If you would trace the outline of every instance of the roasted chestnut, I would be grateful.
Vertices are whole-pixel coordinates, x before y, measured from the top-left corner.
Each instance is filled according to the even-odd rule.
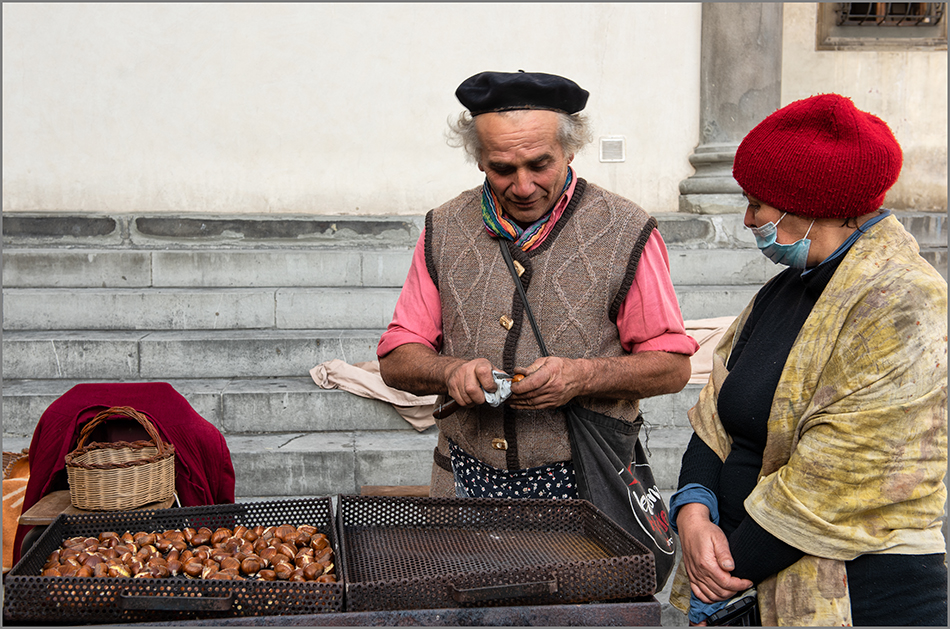
[[[267,581],[280,579],[296,581],[333,580],[333,553],[327,537],[313,526],[282,524],[277,526],[256,525],[252,528],[239,524],[233,531],[225,527],[170,529],[159,532],[103,532],[94,537],[75,536],[67,539],[48,556],[42,571],[43,576],[162,578],[183,574],[193,578],[244,580],[243,574]]]
[[[241,562],[233,556],[225,556],[220,562],[221,570],[226,570],[230,569],[239,570],[241,566]]]
[[[261,569],[262,565],[261,559],[255,555],[253,555],[246,558],[242,561],[240,566],[241,570],[244,574],[251,575],[258,573]]]

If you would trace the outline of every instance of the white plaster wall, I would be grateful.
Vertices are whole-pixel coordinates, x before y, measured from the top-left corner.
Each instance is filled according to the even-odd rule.
[[[888,123],[902,147],[904,160],[901,176],[885,200],[885,207],[926,211],[947,211],[948,70],[946,49],[939,51],[878,52],[868,51],[816,51],[817,3],[784,3],[782,105],[816,94],[834,92],[850,97],[858,108],[874,114]]]
[[[594,144],[574,160],[579,174],[636,201],[652,212],[676,211],[679,182],[693,172],[687,160],[698,139],[701,5],[697,3],[247,4],[78,4],[4,3],[3,8],[3,211],[24,211],[372,214],[417,214],[481,182],[480,173],[443,140],[447,119],[462,110],[453,93],[460,81],[482,69],[542,71],[567,75],[591,92],[588,108],[595,136],[626,135],[627,162],[601,165]]]

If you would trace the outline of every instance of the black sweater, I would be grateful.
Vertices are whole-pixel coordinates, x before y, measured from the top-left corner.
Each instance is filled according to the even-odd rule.
[[[728,538],[736,567],[732,575],[758,582],[796,562],[804,553],[767,532],[746,514],[743,503],[757,483],[767,436],[767,425],[774,393],[789,353],[804,323],[843,256],[805,273],[799,269],[787,269],[774,278],[760,291],[728,361],[729,374],[723,383],[718,400],[718,409],[723,426],[733,439],[731,451],[725,462],[694,434],[683,458],[679,481],[680,488],[689,483],[698,483],[710,489],[718,497],[721,527]]]

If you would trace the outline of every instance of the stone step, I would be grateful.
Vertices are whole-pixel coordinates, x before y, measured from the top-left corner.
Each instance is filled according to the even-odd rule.
[[[706,285],[708,286],[679,286],[675,287],[681,313],[684,319],[689,320],[738,315],[753,298],[762,285],[738,286]]]
[[[194,331],[5,331],[2,337],[4,379],[66,379],[126,381],[130,380],[182,378],[230,378],[305,377],[313,366],[337,358],[349,363],[374,360],[381,330],[225,330]]]
[[[423,226],[423,216],[330,216],[308,215],[204,215],[190,213],[186,215],[142,215],[127,213],[104,214],[88,213],[75,214],[59,212],[4,212],[2,244],[20,246],[91,246],[125,248],[159,249],[188,247],[203,248],[214,246],[235,248],[268,246],[275,247],[355,247],[387,245],[414,246]]]
[[[362,485],[429,485],[433,450],[437,442],[437,432],[431,430],[424,433],[406,431],[390,434],[371,432],[295,433],[272,433],[256,436],[226,436],[236,477],[235,490],[237,498],[273,499],[342,494],[358,494]],[[667,491],[675,489],[682,456],[692,431],[682,430],[655,431],[650,438],[649,457],[659,489]],[[4,439],[4,450],[16,451],[29,446],[29,438]]]
[[[62,287],[113,288],[150,287],[319,287],[328,286],[399,287],[403,283],[423,217],[373,218],[310,217],[230,218],[138,217],[125,215],[110,217],[14,214],[4,214],[3,286],[10,288]],[[674,284],[759,284],[775,273],[776,268],[759,255],[741,215],[702,216],[676,213],[655,215],[669,251]],[[900,212],[895,214],[918,241],[926,257],[937,266],[946,266],[947,222],[945,214]],[[89,226],[94,223],[108,225],[112,232],[104,235]]]
[[[274,432],[258,435],[225,435],[236,474],[235,492],[238,497],[281,498],[357,493],[362,485],[427,485],[430,481],[433,450],[437,442],[437,431],[432,429],[420,434],[413,430],[393,431]],[[658,487],[663,490],[675,489],[682,455],[692,433],[687,429],[656,429],[650,432],[648,444],[649,456]],[[4,438],[4,450],[16,451],[29,446],[29,438]]]
[[[365,433],[300,433],[268,434],[259,438],[241,437],[227,439],[236,471],[236,493],[243,496],[252,495],[291,497],[299,495],[322,495],[338,493],[358,493],[361,485],[427,485],[430,481],[433,450],[437,442],[437,433],[433,430],[425,433],[402,432],[397,434]],[[681,459],[693,431],[680,429],[653,432],[650,437],[648,456],[659,488],[663,490],[676,489]]]
[[[198,413],[226,435],[263,433],[271,430],[316,432],[357,430],[400,431],[410,426],[388,403],[359,396],[340,390],[320,388],[308,376],[299,378],[211,379],[166,379],[189,403]],[[31,435],[39,418],[49,405],[76,384],[92,382],[110,382],[105,380],[86,379],[82,380],[5,380],[2,400],[3,436],[18,437]]]
[[[698,402],[700,392],[705,384],[686,384],[684,389],[676,393],[647,398],[640,401],[640,408],[648,432],[654,429],[661,432],[671,429],[690,428],[687,412]]]
[[[101,289],[11,288],[3,290],[3,329],[10,332],[37,330],[66,332],[73,331],[125,331],[129,332],[166,331],[207,331],[210,335],[224,330],[245,331],[286,331],[318,329],[385,329],[391,320],[400,288],[289,288],[143,289]],[[675,286],[681,311],[686,320],[738,314],[762,284],[732,285],[705,284]]]
[[[271,499],[358,493],[361,485],[397,484],[402,485],[429,484],[433,450],[437,442],[437,433],[434,429],[422,434],[410,429],[385,433],[372,431],[300,432],[274,432],[258,435],[225,435],[235,472],[235,492],[237,497],[254,497]],[[29,438],[4,438],[4,451],[16,451],[29,446]]]
[[[257,434],[275,430],[309,432],[357,431],[375,431],[387,434],[408,429],[409,425],[388,403],[363,397],[340,390],[321,389],[308,376],[293,378],[252,378],[166,379],[198,412],[225,435]],[[21,380],[5,379],[2,396],[3,438],[28,437],[32,434],[38,420],[49,405],[75,385],[85,382],[109,382],[97,379]],[[690,384],[679,393],[641,400],[641,408],[648,431],[688,427],[687,412],[698,398],[701,385]]]
[[[265,248],[235,250],[223,248],[144,250],[48,247],[44,248],[7,245],[4,251],[3,286],[10,288],[116,288],[261,287],[332,287],[336,286],[397,287],[402,285],[411,260],[412,248],[377,247],[357,250],[327,247],[317,249]],[[763,258],[749,242],[741,248],[686,248],[670,244],[671,271],[675,282],[687,284],[706,283],[717,272],[729,269],[742,270],[741,276],[718,275],[719,283],[760,283],[770,276],[772,264]]]
[[[394,433],[366,432],[362,431],[323,433],[271,433],[255,437],[246,436],[226,437],[236,474],[236,494],[278,497],[291,497],[303,495],[326,495],[340,493],[358,493],[361,485],[395,484],[400,485],[429,484],[433,452],[437,442],[437,432],[433,429],[422,434],[411,430]]]
[[[923,258],[933,266],[941,275],[946,281],[948,278],[948,255],[947,248],[922,248],[920,253]]]
[[[20,247],[73,246],[152,249],[228,247],[233,249],[268,247],[279,248],[395,246],[413,247],[424,225],[424,215],[401,216],[239,215],[143,215],[127,213],[104,214],[49,212],[4,212],[3,229],[3,245]],[[688,213],[658,213],[653,214],[668,246],[729,248],[754,247],[754,242],[744,225],[742,214],[699,215]],[[922,247],[947,248],[947,213],[898,211],[894,214],[915,237]]]
[[[400,288],[250,288],[182,289],[160,288],[126,289],[11,288],[3,291],[4,330],[223,330],[338,328],[350,329],[369,328],[385,328],[391,320]]]
[[[274,287],[401,287],[405,279],[413,252],[408,248],[395,249],[383,248],[358,250],[327,247],[316,249],[201,249],[141,250],[86,248],[8,248],[3,251],[3,287],[8,288],[241,288]]]
[[[3,252],[3,285],[6,290],[43,288],[72,289],[307,288],[400,288],[405,281],[413,252],[409,249],[354,250],[329,248],[304,250],[294,249],[275,250],[266,248],[243,250],[217,249],[198,250],[188,249],[154,251],[112,249],[7,248]],[[689,249],[670,247],[671,276],[675,285],[736,284],[761,284],[779,270],[755,249]]]
[[[907,230],[913,235],[922,249],[938,248],[946,251],[948,243],[948,218],[947,213],[924,212],[894,212],[896,216]]]

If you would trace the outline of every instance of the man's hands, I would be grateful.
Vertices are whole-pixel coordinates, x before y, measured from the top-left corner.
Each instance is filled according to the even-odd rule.
[[[534,409],[558,407],[566,404],[572,399],[579,396],[635,400],[680,391],[686,384],[690,375],[690,361],[687,355],[655,351],[647,351],[610,358],[570,359],[550,356],[540,358],[527,368],[515,370],[525,375],[524,380],[512,384],[512,395],[507,402],[515,408]]]
[[[468,407],[485,403],[485,391],[494,392],[497,388],[491,372],[495,369],[487,359],[480,358],[466,362],[462,362],[448,371],[447,382],[448,394],[463,407]]]
[[[735,567],[726,537],[722,530],[709,519],[709,510],[705,505],[698,503],[689,503],[681,507],[677,514],[677,526],[682,547],[683,558],[689,578],[692,592],[702,601],[706,603],[727,600],[754,585],[751,581],[734,577],[730,573]]]
[[[483,358],[467,361],[438,354],[426,346],[419,344],[406,344],[396,348],[380,360],[380,372],[385,382],[390,386],[421,395],[446,393],[462,407],[471,407],[485,403],[485,391],[494,392],[497,388],[492,375],[493,370],[502,371]],[[580,379],[585,375],[577,368],[583,361],[549,357],[539,359],[526,369],[516,370],[525,376],[523,380],[512,383],[512,396],[508,401],[516,408],[555,408],[565,404],[581,390]]]
[[[574,359],[543,356],[527,367],[515,371],[526,376],[523,380],[512,384],[512,395],[507,402],[516,408],[527,409],[555,408],[566,404],[575,397],[583,396],[633,400],[680,391],[688,380],[690,372],[689,358],[685,355],[658,351],[647,351],[610,358]],[[411,343],[399,346],[380,359],[380,372],[387,385],[419,395],[448,394],[461,405],[469,407],[484,403],[484,391],[493,392],[497,389],[491,374],[495,368],[487,359],[480,358],[469,361],[439,354],[426,345]]]
[[[498,388],[492,376],[493,366],[488,360],[481,358],[469,361],[438,354],[428,346],[416,343],[409,343],[397,347],[379,360],[380,366],[380,373],[385,383],[389,386],[419,395],[446,394],[463,406],[474,406],[485,402],[485,391],[493,392]]]
[[[583,384],[586,377],[579,361],[553,357],[542,357],[526,369],[519,369],[515,372],[525,375],[524,379],[513,383],[511,388],[512,394],[507,403],[518,409],[539,409],[560,407],[566,404],[583,390]]]

